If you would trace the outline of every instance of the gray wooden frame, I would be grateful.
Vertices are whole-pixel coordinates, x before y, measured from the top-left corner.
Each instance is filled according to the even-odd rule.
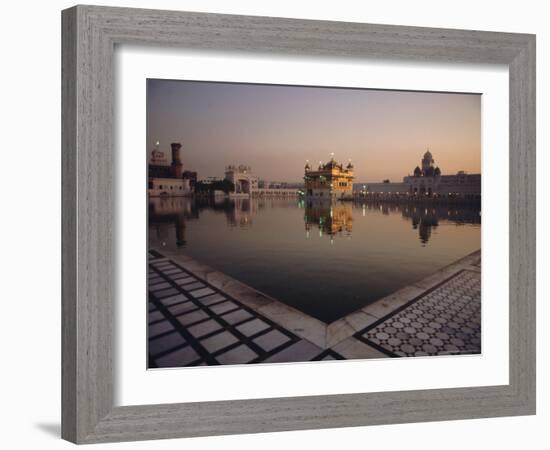
[[[77,443],[84,443],[260,432],[533,414],[535,410],[535,39],[533,35],[334,22],[87,6],[76,6],[62,12],[62,203],[63,207],[62,286],[62,437]],[[114,293],[113,232],[114,199],[113,190],[113,55],[115,43],[135,43],[203,49],[231,50],[357,58],[367,57],[494,64],[505,64],[509,67],[510,97],[510,379],[508,385],[498,386],[212,402],[114,407],[112,354]]]

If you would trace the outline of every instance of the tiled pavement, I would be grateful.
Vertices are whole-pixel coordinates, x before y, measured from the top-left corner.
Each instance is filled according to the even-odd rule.
[[[424,293],[418,298],[407,304],[358,333],[356,338],[391,356],[421,356],[455,354],[473,354],[481,352],[481,327],[480,276],[479,272],[462,270],[450,278]]]
[[[332,360],[351,358],[479,353],[481,349],[480,340],[480,270],[460,270],[368,326],[331,348],[324,348],[301,337],[197,276],[173,260],[164,257],[155,251],[151,251],[149,261],[149,367],[154,368],[205,365]]]
[[[148,317],[149,367],[153,368],[206,365],[256,363],[261,362],[282,362],[335,359],[344,359],[336,351],[324,350],[301,338],[219,290],[203,280],[199,279],[172,261],[161,257],[155,253],[151,253],[149,273],[149,313]]]

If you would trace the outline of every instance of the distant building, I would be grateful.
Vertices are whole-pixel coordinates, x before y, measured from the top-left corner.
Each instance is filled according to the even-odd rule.
[[[463,171],[459,171],[456,175],[442,175],[439,167],[435,166],[435,161],[430,151],[428,149],[421,160],[421,167],[417,166],[413,171],[413,175],[405,176],[402,182],[388,182],[388,180],[378,183],[366,183],[359,189],[368,194],[391,195],[428,196],[449,197],[480,198],[481,194],[481,174],[468,174]]]
[[[304,181],[305,183],[305,195],[308,197],[317,198],[340,199],[351,198],[353,194],[353,181],[354,177],[353,170],[353,166],[350,161],[345,168],[332,158],[329,162],[324,165],[321,161],[316,171],[312,169],[308,162],[305,167]]]
[[[234,192],[229,195],[238,196],[249,196],[255,194],[258,190],[258,178],[253,174],[250,166],[242,165],[237,166],[233,165],[228,165],[225,170],[225,179],[234,184]]]
[[[159,144],[158,141],[152,153],[148,168],[148,192],[150,197],[169,196],[185,196],[190,195],[193,191],[197,176],[196,172],[187,171],[183,172],[183,165],[180,158],[180,152],[182,145],[179,143],[171,143],[171,163],[169,164],[163,152],[159,150]]]
[[[258,183],[258,190],[254,194],[254,196],[263,197],[294,197],[303,194],[303,183],[291,182],[276,181],[272,181],[264,180],[260,179]]]
[[[197,181],[197,172],[195,171],[190,171],[186,170],[182,172],[182,177],[184,180],[188,180],[189,186],[189,188],[191,192],[195,192],[196,185]]]
[[[259,197],[284,197],[282,198],[291,197],[295,197],[300,196],[301,190],[297,188],[283,188],[277,187],[271,188],[260,188],[252,195]]]

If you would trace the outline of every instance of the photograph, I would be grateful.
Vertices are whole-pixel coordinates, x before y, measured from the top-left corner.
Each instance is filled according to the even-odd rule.
[[[481,93],[435,92],[158,79],[147,79],[147,264],[147,358],[149,370],[193,366],[300,362],[482,354],[481,305]],[[136,159],[144,156],[136,149]]]
[[[544,370],[549,368],[548,333],[550,286],[550,241],[543,230],[550,229],[550,186],[549,128],[550,110],[550,30],[544,2],[463,2],[447,6],[435,1],[349,2],[219,1],[103,1],[98,4],[33,1],[4,3],[2,97],[6,131],[3,249],[4,348],[2,449],[67,450],[70,445],[92,445],[91,450],[277,450],[362,445],[390,450],[538,449],[549,448],[550,392]]]

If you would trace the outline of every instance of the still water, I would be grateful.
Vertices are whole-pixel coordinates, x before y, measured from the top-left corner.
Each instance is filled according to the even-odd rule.
[[[149,240],[151,249],[169,248],[190,256],[322,321],[329,323],[432,273],[481,247],[481,219],[479,209],[469,207],[424,205],[420,206],[379,203],[362,204],[349,202],[321,203],[298,199],[243,199],[208,201],[185,198],[151,198],[149,205]]]

